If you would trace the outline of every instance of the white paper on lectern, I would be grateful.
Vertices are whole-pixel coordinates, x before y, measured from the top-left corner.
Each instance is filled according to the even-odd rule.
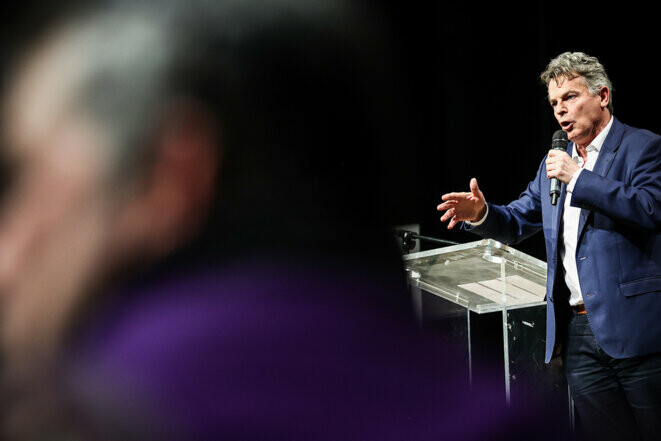
[[[505,290],[506,294],[507,304],[514,305],[535,302],[540,300],[540,296],[543,297],[545,293],[545,287],[522,277],[517,275],[506,277]],[[502,301],[502,297],[503,281],[498,278],[471,283],[458,285],[458,287],[465,289],[500,304]]]

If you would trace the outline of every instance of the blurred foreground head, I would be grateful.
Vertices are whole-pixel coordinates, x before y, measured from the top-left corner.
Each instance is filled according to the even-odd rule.
[[[184,2],[107,2],[69,16],[25,49],[6,85],[2,124],[3,199],[0,208],[0,338],[2,378],[2,440],[190,440],[197,439],[266,440],[429,440],[531,439],[527,430],[540,422],[503,407],[501,372],[475,396],[467,393],[467,376],[452,348],[421,336],[410,324],[399,259],[380,216],[382,182],[390,177],[380,154],[400,142],[391,81],[387,33],[375,26],[381,19],[337,0],[191,0]]]
[[[2,125],[3,197],[0,212],[0,268],[2,365],[8,396],[25,401],[28,427],[47,396],[54,360],[60,356],[68,332],[104,295],[138,277],[213,262],[228,262],[258,255],[280,260],[294,256],[325,262],[346,259],[365,268],[378,267],[383,257],[375,232],[379,231],[379,151],[393,141],[391,116],[392,96],[387,90],[383,35],[366,26],[371,17],[338,1],[203,1],[119,3],[79,10],[31,43],[18,60],[6,85]],[[354,229],[365,232],[366,239],[349,235]]]

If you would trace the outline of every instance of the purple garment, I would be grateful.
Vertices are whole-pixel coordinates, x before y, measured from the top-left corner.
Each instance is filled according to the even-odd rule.
[[[534,432],[520,438],[508,436],[538,422],[522,412],[502,406],[502,378],[496,376],[477,393],[469,393],[466,373],[455,360],[466,355],[430,336],[423,336],[408,319],[408,311],[395,312],[393,298],[408,295],[375,278],[350,271],[302,264],[246,263],[231,267],[172,276],[122,292],[112,307],[103,308],[77,333],[78,339],[71,345],[64,371],[67,393],[89,431],[117,439],[236,440],[421,440],[543,439]]]

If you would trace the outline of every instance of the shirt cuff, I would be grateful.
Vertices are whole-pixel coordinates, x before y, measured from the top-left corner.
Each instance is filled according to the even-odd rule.
[[[479,221],[475,222],[465,221],[468,225],[473,226],[473,227],[481,225],[486,219],[488,215],[489,211],[488,208],[488,204],[486,204],[486,211],[484,215]]]
[[[567,192],[572,193],[577,180],[580,174],[583,170],[584,169],[580,168],[572,175],[572,177],[566,188]]]

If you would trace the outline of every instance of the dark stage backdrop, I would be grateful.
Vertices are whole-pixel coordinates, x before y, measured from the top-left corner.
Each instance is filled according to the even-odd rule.
[[[403,135],[391,146],[385,146],[380,157],[373,158],[376,165],[384,166],[374,191],[387,189],[387,196],[383,202],[385,220],[392,225],[420,223],[424,234],[464,242],[476,240],[476,236],[455,230],[447,231],[435,209],[443,193],[450,191],[467,191],[470,178],[475,176],[489,201],[505,204],[517,197],[531,179],[550,144],[551,135],[557,128],[538,76],[550,59],[562,52],[580,50],[598,57],[605,66],[613,82],[615,115],[627,124],[661,133],[657,96],[658,72],[653,69],[658,54],[660,22],[649,6],[628,2],[608,8],[594,1],[588,6],[544,0],[530,1],[516,6],[501,2],[478,4],[471,2],[405,2],[389,0],[369,3],[382,8],[384,19],[393,29],[392,56],[395,61],[395,86],[399,93],[398,116]],[[63,2],[25,2],[20,5],[6,4],[0,15],[0,62],[4,72],[8,52],[13,46],[39,30],[40,25],[65,10],[64,4],[86,3],[70,0]],[[544,259],[542,236],[538,235],[515,247]]]
[[[472,2],[430,2],[402,3],[389,6],[389,11],[398,27],[403,55],[403,80],[412,130],[407,144],[402,146],[402,157],[406,162],[404,183],[397,197],[402,203],[395,211],[394,220],[401,224],[418,221],[424,234],[464,242],[476,240],[476,236],[455,230],[449,231],[440,222],[435,208],[442,194],[449,191],[468,191],[469,178],[476,177],[488,201],[505,204],[518,196],[533,177],[550,144],[552,133],[558,128],[538,77],[550,59],[565,51],[582,51],[595,56],[604,64],[614,86],[614,114],[624,123],[661,133],[656,90],[659,74],[653,67],[657,58],[659,41],[659,18],[649,8],[629,2],[609,8],[595,1],[589,6],[549,1],[532,1],[523,6],[508,6],[505,1],[478,5]],[[545,260],[543,238],[540,233],[515,247]]]

